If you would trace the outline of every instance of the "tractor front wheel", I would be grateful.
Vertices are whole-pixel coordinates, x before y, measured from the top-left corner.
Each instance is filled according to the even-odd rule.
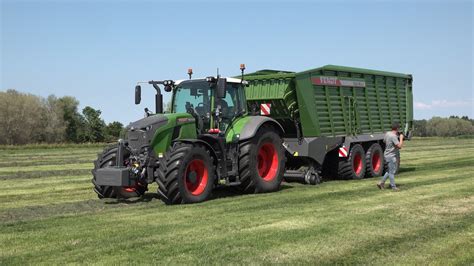
[[[175,143],[160,161],[160,164],[157,170],[158,193],[161,195],[161,199],[167,204],[194,203],[205,201],[211,194],[213,187],[215,176],[215,170],[213,160],[207,149],[200,145],[196,145],[184,143]]]
[[[105,186],[97,185],[95,181],[96,170],[100,169],[98,168],[112,167],[116,165],[116,157],[118,149],[117,145],[113,145],[105,148],[103,152],[98,154],[98,158],[94,162],[94,168],[92,171],[93,176],[92,181],[94,187],[93,189],[96,193],[100,199],[105,198],[125,198],[138,197],[143,195],[147,190],[147,185],[138,183],[134,186],[130,187],[119,187]],[[127,152],[125,157],[130,156]]]
[[[264,127],[258,131],[254,138],[241,144],[239,158],[239,172],[241,184],[240,187],[245,193],[256,193],[277,191],[280,187],[283,177],[286,159],[280,136],[270,127]]]

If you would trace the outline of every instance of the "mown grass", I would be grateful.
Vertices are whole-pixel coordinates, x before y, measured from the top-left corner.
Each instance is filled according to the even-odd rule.
[[[351,264],[474,264],[474,184],[472,180],[474,172],[474,143],[472,139],[452,139],[416,139],[407,143],[403,151],[401,172],[396,178],[402,192],[380,191],[375,187],[376,179],[367,179],[356,181],[329,181],[315,187],[296,184],[284,184],[283,189],[277,193],[253,195],[240,195],[226,189],[217,190],[213,199],[200,204],[176,206],[166,206],[158,199],[153,185],[145,197],[124,202],[113,200],[97,200],[91,189],[89,171],[100,146],[51,148],[33,147],[22,149],[0,149],[0,220],[1,264],[32,264],[97,263],[104,264],[144,263],[237,264],[258,263]],[[21,161],[25,162],[24,168],[19,165]]]

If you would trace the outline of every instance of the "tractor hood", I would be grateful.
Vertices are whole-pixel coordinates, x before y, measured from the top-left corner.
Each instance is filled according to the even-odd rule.
[[[127,130],[131,130],[132,131],[145,129],[146,127],[164,123],[165,125],[168,120],[168,118],[164,115],[157,114],[159,115],[154,115],[147,117],[144,118],[129,124],[127,127]]]
[[[190,114],[184,113],[171,113],[169,114],[156,114],[139,120],[129,124],[126,128],[127,132],[126,139],[129,147],[132,154],[138,154],[149,148],[153,149],[158,156],[160,153],[164,153],[169,147],[172,141],[178,138],[196,138],[196,133],[195,120]]]
[[[168,124],[168,118],[164,115],[159,114],[144,118],[129,124],[126,129],[127,129],[127,137],[128,145],[131,150],[132,154],[137,154],[141,152],[142,148],[150,146],[150,145],[157,130],[164,125]]]

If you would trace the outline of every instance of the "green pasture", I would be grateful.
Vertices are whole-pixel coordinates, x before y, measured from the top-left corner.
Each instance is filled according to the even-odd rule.
[[[341,181],[329,181],[317,186],[284,183],[281,191],[269,194],[241,195],[229,189],[218,189],[211,200],[200,204],[173,206],[166,206],[157,197],[155,184],[143,198],[124,201],[97,199],[90,184],[92,163],[102,148],[96,145],[32,146],[22,147],[0,147],[0,264],[64,264],[68,263],[127,264],[157,263],[168,264],[250,264],[276,263],[331,264],[412,264],[463,265],[474,264],[474,139],[417,139],[407,142],[402,152],[401,173],[395,177],[401,192],[380,191],[375,186],[377,179]]]

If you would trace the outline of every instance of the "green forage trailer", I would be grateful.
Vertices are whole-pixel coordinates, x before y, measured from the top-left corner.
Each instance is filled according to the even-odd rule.
[[[129,198],[143,195],[148,189],[148,183],[157,182],[159,196],[166,204],[191,203],[200,202],[209,198],[214,188],[218,186],[235,186],[245,193],[257,193],[278,191],[283,180],[315,184],[321,182],[321,176],[356,179],[382,175],[384,167],[383,154],[384,146],[382,141],[384,132],[390,130],[392,122],[398,122],[403,125],[403,133],[409,138],[413,123],[412,94],[412,79],[411,75],[330,65],[297,73],[286,71],[264,70],[244,75],[245,65],[241,65],[241,76],[237,78],[223,78],[218,75],[204,78],[192,79],[192,69],[188,71],[189,79],[139,82],[135,88],[135,104],[141,103],[141,85],[145,82],[155,89],[156,113],[145,108],[145,117],[128,125],[122,139],[99,154],[92,172],[93,187],[99,198]],[[162,90],[171,94],[171,112],[164,114]]]
[[[399,122],[403,127],[403,132],[409,139],[413,124],[412,75],[330,65],[321,67],[297,73],[284,71],[264,70],[244,76],[249,83],[246,89],[247,102],[250,110],[275,119],[285,128],[284,143],[289,159],[285,175],[287,179],[304,174],[300,171],[296,171],[304,166],[320,171],[324,168],[326,174],[333,177],[357,179],[366,176],[380,176],[384,170],[383,153],[384,146],[382,141],[384,133],[390,130],[393,122]]]

